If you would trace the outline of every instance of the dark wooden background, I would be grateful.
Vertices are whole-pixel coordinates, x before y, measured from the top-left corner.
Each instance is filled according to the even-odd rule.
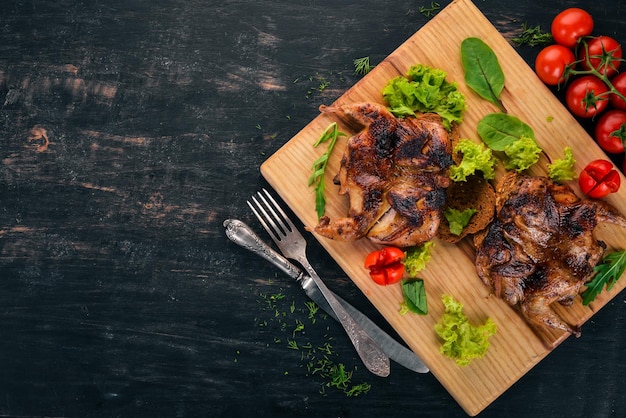
[[[265,185],[258,166],[317,115],[318,105],[332,102],[361,77],[354,74],[353,59],[368,56],[375,65],[429,20],[419,9],[431,1],[216,0],[3,0],[0,23],[0,416],[127,417],[230,417],[251,416],[284,417],[462,417],[466,415],[432,375],[418,375],[393,364],[391,377],[378,379],[364,370],[338,324],[318,313],[310,320],[302,291],[270,265],[226,240],[222,225],[224,218],[241,218],[260,232],[245,203],[250,195]],[[625,417],[624,372],[626,297],[621,294],[585,325],[581,339],[569,339],[483,412],[483,417]],[[611,35],[624,42],[625,1],[621,0],[575,1],[479,0],[475,3],[509,40],[525,22],[548,29],[552,16],[568,6],[583,6],[594,15],[597,34]],[[391,331],[370,304],[316,243],[311,242],[309,254],[330,287]],[[324,345],[332,362],[353,371],[352,384],[371,384],[369,392],[353,398],[327,384],[329,380],[307,369],[308,363],[321,357]],[[531,64],[539,48],[522,47],[518,51]],[[299,344],[298,350],[288,347],[289,339]]]

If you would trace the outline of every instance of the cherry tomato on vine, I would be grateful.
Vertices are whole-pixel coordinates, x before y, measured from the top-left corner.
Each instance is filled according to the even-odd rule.
[[[583,193],[592,198],[601,198],[606,196],[611,193],[616,192],[620,186],[620,177],[618,172],[614,168],[611,162],[603,159],[599,159],[591,162],[583,169],[579,175],[579,185]]]
[[[590,39],[584,44],[580,45],[578,52],[578,58],[581,62],[583,69],[589,70],[593,67],[601,73],[610,77],[617,73],[621,63],[622,53],[622,48],[618,41],[608,36],[599,36]],[[587,56],[589,59],[589,63],[587,63]]]
[[[616,90],[626,98],[626,72],[623,72],[614,77],[611,82]],[[623,110],[626,110],[626,101],[615,94],[611,94],[609,100],[611,105],[616,108]]]
[[[565,100],[568,108],[573,114],[582,118],[590,118],[602,112],[608,105],[608,98],[606,93],[609,91],[605,83],[598,78],[592,75],[587,75],[576,79],[571,82],[566,91]]]
[[[552,22],[551,29],[552,36],[557,43],[567,47],[573,48],[581,37],[591,35],[594,26],[594,22],[592,16],[584,10],[579,8],[568,8],[556,15]]]
[[[405,254],[401,249],[394,247],[385,247],[372,252],[366,257],[364,265],[369,271],[371,277],[378,285],[386,285],[396,283],[403,279],[405,268],[402,262],[405,258]]]
[[[626,141],[626,112],[618,109],[614,109],[608,111],[602,115],[596,124],[594,132],[596,141],[603,150],[609,153],[619,154],[624,152],[624,145]]]
[[[562,83],[565,81],[563,77],[566,69],[569,65],[575,62],[576,58],[572,50],[562,45],[554,44],[542,49],[537,56],[535,62],[535,71],[538,76],[545,84],[554,86]]]

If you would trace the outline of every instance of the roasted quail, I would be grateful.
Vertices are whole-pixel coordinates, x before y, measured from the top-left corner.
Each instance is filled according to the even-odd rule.
[[[439,117],[433,114],[418,117],[396,118],[384,106],[370,103],[359,103],[336,107],[320,107],[321,112],[334,113],[352,123],[364,128],[349,139],[335,181],[340,187],[338,193],[349,196],[350,207],[346,217],[331,221],[328,217],[322,217],[315,230],[319,234],[332,239],[353,241],[366,236],[374,242],[402,247],[419,245],[433,238],[437,231],[441,216],[441,208],[445,201],[445,189],[450,183],[447,169],[452,163],[452,146],[449,133],[443,126]]]
[[[580,329],[563,321],[550,307],[553,302],[570,305],[579,292],[580,288],[591,277],[594,268],[604,254],[606,244],[595,239],[592,233],[599,222],[608,222],[626,227],[626,218],[604,201],[580,200],[568,186],[556,183],[545,177],[533,177],[510,172],[505,175],[497,186],[496,217],[486,232],[474,238],[477,249],[476,266],[478,274],[485,284],[491,287],[494,294],[512,305],[519,305],[524,316],[533,323],[566,331],[576,336],[580,335]]]

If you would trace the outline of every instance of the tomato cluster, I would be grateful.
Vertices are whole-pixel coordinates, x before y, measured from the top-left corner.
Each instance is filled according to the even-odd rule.
[[[618,158],[622,158],[622,171],[626,172],[626,160],[623,156],[626,142],[626,72],[618,73],[622,62],[622,48],[619,42],[607,35],[593,36],[594,20],[588,12],[579,8],[567,8],[553,18],[551,29],[552,37],[556,43],[548,46],[541,50],[535,59],[535,70],[540,79],[549,86],[565,87],[564,101],[571,113],[581,119],[588,120],[595,139],[601,148],[617,162]]]

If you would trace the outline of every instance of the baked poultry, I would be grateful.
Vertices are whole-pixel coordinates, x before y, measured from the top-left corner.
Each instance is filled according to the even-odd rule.
[[[447,169],[452,163],[450,138],[437,115],[429,114],[418,117],[396,118],[384,106],[370,103],[358,103],[342,106],[320,106],[322,112],[336,114],[350,123],[358,125],[362,130],[350,138],[341,160],[339,171],[334,182],[339,185],[339,194],[348,195],[350,204],[347,216],[332,221],[327,217],[322,217],[314,230],[321,235],[332,239],[354,241],[366,236],[374,242],[402,247],[419,245],[431,239],[436,233],[440,222],[442,205],[445,201],[445,189],[450,183]]]
[[[532,323],[566,331],[576,336],[580,336],[580,328],[567,323],[552,310],[551,303],[558,302],[568,307],[577,295],[582,286],[593,275],[593,269],[601,259],[606,247],[604,243],[595,239],[592,233],[599,222],[608,222],[626,227],[626,218],[605,201],[580,200],[570,187],[556,183],[545,177],[533,177],[510,172],[505,175],[497,186],[496,217],[484,234],[474,237],[477,249],[476,266],[478,274],[485,284],[492,289],[493,293],[511,305],[518,305],[526,318]]]

